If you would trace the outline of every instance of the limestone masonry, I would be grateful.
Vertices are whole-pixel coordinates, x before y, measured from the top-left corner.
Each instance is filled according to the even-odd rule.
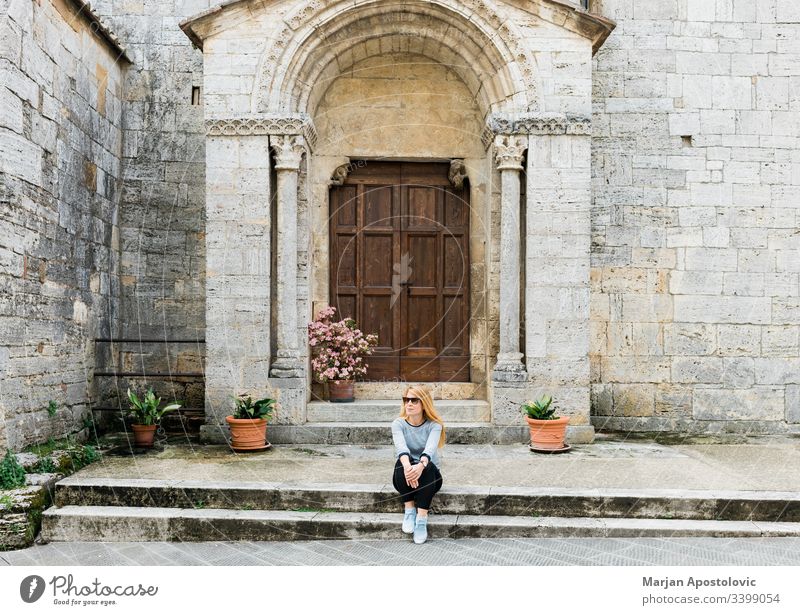
[[[332,277],[329,192],[374,160],[450,162],[469,187],[469,383],[431,383],[441,397],[488,401],[492,427],[519,426],[521,400],[552,393],[571,420],[570,440],[591,442],[595,428],[692,433],[797,433],[800,426],[800,7],[792,0],[592,0],[587,8],[566,0],[234,0],[217,5],[201,0],[35,0],[0,0],[0,441],[0,447],[16,448],[81,430],[94,409],[118,405],[117,391],[145,384],[143,377],[108,378],[107,371],[164,375],[146,378],[161,392],[205,409],[204,439],[223,441],[231,395],[245,391],[277,397],[280,406],[272,422],[291,431],[309,423],[310,379],[305,329],[315,312],[330,301]],[[399,384],[362,383],[359,398],[397,397]]]

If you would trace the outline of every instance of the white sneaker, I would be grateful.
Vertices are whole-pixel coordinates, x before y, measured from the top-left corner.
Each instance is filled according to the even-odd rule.
[[[403,533],[409,534],[413,533],[415,528],[417,515],[416,508],[415,507],[405,509],[403,521],[402,525],[402,529]]]
[[[414,543],[419,544],[426,542],[428,534],[427,529],[427,517],[422,517],[417,519],[416,524],[413,531],[413,537]]]

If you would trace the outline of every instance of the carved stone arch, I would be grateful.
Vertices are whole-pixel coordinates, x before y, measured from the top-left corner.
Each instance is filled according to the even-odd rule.
[[[535,63],[528,53],[516,28],[501,8],[489,0],[433,0],[418,3],[388,4],[374,0],[364,0],[353,5],[352,0],[313,0],[299,6],[284,18],[286,24],[267,44],[259,65],[252,101],[253,112],[280,111],[307,112],[308,95],[311,85],[330,62],[321,67],[317,64],[316,73],[302,70],[308,59],[340,29],[374,15],[411,14],[424,15],[437,20],[478,46],[486,56],[497,85],[482,92],[484,112],[538,110],[540,106],[540,90]],[[427,38],[442,43],[430,32],[420,29],[409,33],[415,37]],[[347,58],[346,47],[337,58]],[[459,50],[450,46],[452,53]],[[295,90],[300,83],[300,91]]]

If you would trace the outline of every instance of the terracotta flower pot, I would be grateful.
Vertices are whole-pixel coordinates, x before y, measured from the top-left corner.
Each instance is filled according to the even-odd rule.
[[[354,380],[328,380],[329,390],[329,401],[337,403],[348,403],[354,401]]]
[[[564,443],[569,417],[562,417],[552,420],[538,420],[525,417],[530,429],[531,445],[535,448],[556,450],[564,447]]]
[[[234,451],[247,451],[263,449],[266,445],[267,419],[235,419],[231,416],[227,416],[226,420],[230,428],[232,437],[231,444]]]
[[[131,426],[134,433],[134,442],[135,446],[143,448],[151,448],[154,444],[155,431],[157,430],[157,425],[148,425],[132,424]]]

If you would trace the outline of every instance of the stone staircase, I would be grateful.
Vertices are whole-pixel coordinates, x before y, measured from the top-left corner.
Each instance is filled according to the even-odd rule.
[[[41,539],[45,541],[177,541],[298,540],[381,538],[402,539],[400,502],[391,485],[318,483],[309,484],[106,478],[75,476],[63,480],[56,486],[55,505],[44,513]],[[437,496],[429,525],[431,538],[487,537],[727,537],[800,536],[800,492],[589,489],[522,487],[446,486]]]
[[[268,439],[275,444],[391,444],[390,422],[397,417],[400,409],[400,402],[398,397],[391,399],[359,399],[351,403],[334,403],[323,401],[311,401],[307,407],[307,423],[300,425],[270,425]],[[521,425],[497,426],[491,423],[489,402],[473,399],[436,399],[436,407],[447,427],[447,439],[450,444],[509,444],[526,442],[529,428],[520,420]]]

